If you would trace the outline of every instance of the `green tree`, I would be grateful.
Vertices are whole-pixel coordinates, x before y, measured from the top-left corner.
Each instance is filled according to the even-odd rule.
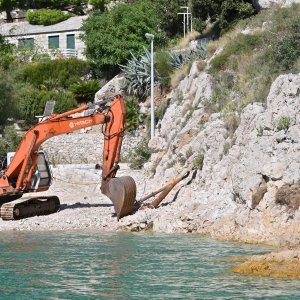
[[[0,102],[0,127],[3,127],[7,123],[8,119],[9,118],[14,116],[15,110],[14,94],[13,85],[10,76],[5,72],[0,70],[0,89],[1,93]]]
[[[115,6],[112,10],[104,12],[103,14],[95,13],[87,19],[82,28],[84,32],[82,38],[86,45],[86,54],[88,59],[93,63],[97,70],[107,77],[114,75],[119,71],[119,65],[124,63],[131,57],[131,53],[135,55],[143,52],[143,46],[149,47],[149,43],[144,34],[148,32],[155,34],[155,43],[157,47],[162,45],[166,42],[165,33],[159,30],[160,20],[156,12],[156,4],[149,0],[139,1],[129,5],[121,4]]]
[[[4,69],[8,69],[11,63],[14,59],[13,50],[14,46],[13,45],[8,43],[2,35],[0,35],[0,67]]]
[[[158,17],[159,15],[160,21],[160,27],[169,37],[173,37],[177,35],[179,32],[181,35],[183,25],[182,22],[182,15],[178,15],[179,12],[183,12],[183,10],[179,7],[187,5],[185,0],[157,0],[155,1],[157,8],[156,7],[157,13]]]
[[[27,0],[26,3],[27,8],[41,9],[44,8],[51,9],[66,10],[70,10],[70,12],[80,15],[84,14],[83,7],[87,4],[88,0],[59,0],[61,1],[53,0]]]
[[[78,104],[93,102],[95,95],[96,92],[100,89],[99,82],[96,80],[88,80],[84,81],[80,81],[76,84],[72,84],[69,89],[72,93],[74,97]]]
[[[10,127],[6,127],[3,132],[3,135],[0,141],[0,158],[6,157],[6,155],[8,152],[12,152],[16,151],[17,148],[21,139],[21,138],[17,133],[13,127],[14,126],[8,126]],[[1,161],[0,164],[0,169],[2,169],[3,165],[2,166],[3,161]]]
[[[94,6],[94,9],[100,10],[102,12],[106,11],[105,10],[105,5],[109,3],[111,1],[107,0],[89,0],[88,2],[89,4]]]
[[[228,26],[235,21],[249,16],[254,13],[254,9],[251,0],[217,0],[190,0],[189,3],[192,9],[192,14],[194,18],[198,19],[197,22],[202,21],[201,24],[203,27],[204,21],[209,20],[212,22],[219,21],[220,23],[220,28],[224,29]]]

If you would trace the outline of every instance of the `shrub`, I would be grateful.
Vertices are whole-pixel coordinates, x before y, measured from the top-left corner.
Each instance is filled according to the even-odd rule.
[[[250,0],[235,0],[237,1],[229,0],[190,0],[192,8],[192,13],[193,17],[197,18],[203,21],[209,20],[212,22],[219,20],[219,25],[222,30],[227,29],[231,24],[235,23],[239,20],[248,17],[254,13],[254,10]]]
[[[22,65],[17,71],[16,75],[16,79],[21,82],[25,82],[33,85],[34,87],[55,88],[59,87],[64,88],[68,88],[72,84],[77,82],[82,76],[86,76],[90,71],[90,68],[87,62],[74,58],[68,59],[60,59],[43,62],[38,62]]]
[[[130,95],[134,95],[143,100],[150,94],[151,72],[151,59],[150,52],[144,47],[145,55],[140,55],[138,58],[132,55],[132,59],[128,61],[126,65],[119,65],[125,74],[126,82],[125,89]],[[173,70],[182,68],[185,64],[189,66],[185,68],[184,74],[191,67],[190,62],[197,58],[204,57],[204,49],[197,49],[199,50],[185,51],[184,52],[164,51],[158,52],[155,56],[155,66],[154,75],[156,83],[160,83],[164,87],[168,87],[171,81],[170,76]],[[181,71],[177,73],[183,73]]]
[[[262,126],[261,126],[257,128],[256,129],[256,133],[257,137],[262,137],[263,136],[263,132],[264,130]]]
[[[102,13],[105,9],[105,5],[106,5],[111,1],[107,0],[88,0],[88,4],[93,5],[93,9],[100,10]]]
[[[234,40],[229,43],[219,55],[214,58],[211,62],[212,71],[218,71],[224,69],[229,62],[233,56],[241,54],[250,53],[256,48],[261,48],[264,44],[265,40],[265,36],[260,33],[258,34],[249,34],[247,35],[243,34],[239,34]]]
[[[193,168],[195,169],[202,170],[203,166],[204,158],[204,154],[202,149],[200,152],[199,150],[193,161]]]
[[[191,50],[178,52],[173,51],[169,52],[170,59],[169,60],[169,64],[173,67],[171,68],[176,69],[180,68],[187,63],[197,59],[204,59],[206,54],[206,47],[202,48],[200,48],[195,50]]]
[[[14,116],[16,108],[15,109],[14,93],[14,89],[13,84],[9,75],[0,69],[0,89],[1,93],[0,102],[0,128],[6,124],[9,118]]]
[[[126,127],[129,132],[135,130],[138,126],[139,124],[138,101],[136,98],[132,97],[130,98],[129,98],[125,101],[126,109]]]
[[[4,69],[5,70],[9,69],[9,68],[11,64],[14,60],[13,51],[14,47],[13,45],[8,43],[5,38],[1,35],[0,36],[0,67]]]
[[[246,18],[250,16],[254,13],[254,9],[251,3],[247,2],[247,1],[225,0],[226,1],[222,1],[220,17],[220,28],[224,30],[229,30],[227,29],[233,26],[231,25],[235,23],[239,20]]]
[[[165,51],[161,51],[155,54],[155,70],[156,68],[158,75],[159,73],[160,80],[160,84],[164,87],[168,87],[170,84],[170,74],[172,73],[173,69],[170,62],[171,58],[169,52]]]
[[[72,109],[76,107],[76,102],[73,98],[71,93],[66,91],[59,91],[51,90],[53,91],[44,90],[40,90],[31,86],[22,86],[18,92],[18,96],[19,100],[18,105],[20,117],[21,118],[31,123],[35,122],[36,120],[35,116],[42,115],[45,105],[47,101],[55,101],[54,113],[61,113]]]
[[[72,16],[74,15],[70,13],[64,13],[64,12],[60,10],[42,9],[41,9],[39,10],[28,11],[26,15],[26,19],[30,24],[35,25],[42,25],[46,26],[55,24],[66,20]]]
[[[286,116],[282,116],[279,120],[277,125],[277,129],[278,131],[283,130],[287,131],[289,128],[291,124],[291,122],[290,118]]]
[[[141,169],[146,162],[148,161],[151,156],[151,153],[148,146],[148,142],[149,141],[145,140],[138,144],[133,153],[131,153],[129,157],[130,167],[134,169]]]
[[[292,69],[293,66],[297,60],[300,56],[300,24],[293,24],[291,27],[291,31],[289,32],[278,40],[275,44],[274,51],[274,58],[277,63],[278,64],[284,69],[282,70],[287,70]],[[299,21],[300,23],[300,19],[299,17]]]
[[[0,156],[6,156],[7,153],[16,151],[17,148],[21,139],[22,138],[18,136],[13,126],[10,126],[5,128],[1,139],[0,142]],[[0,164],[0,168],[1,170],[1,166]]]
[[[93,102],[95,95],[95,94],[99,89],[99,84],[98,80],[88,80],[86,81],[82,81],[76,84],[71,85],[69,89],[73,94],[75,99],[76,100],[78,104]]]

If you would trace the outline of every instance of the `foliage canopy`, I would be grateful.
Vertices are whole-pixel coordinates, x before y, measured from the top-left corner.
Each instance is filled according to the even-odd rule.
[[[14,114],[14,109],[15,107],[13,87],[12,82],[10,78],[7,74],[0,70],[0,89],[1,93],[0,102],[0,127],[4,126],[7,122],[7,119],[13,116]]]
[[[244,18],[248,17],[254,13],[254,9],[251,0],[190,0],[190,4],[192,8],[192,15],[198,22],[194,22],[201,25],[195,29],[200,31],[204,29],[206,20],[210,20],[212,22],[219,21],[219,25],[221,29],[226,29],[230,25],[236,21]],[[202,20],[199,24],[199,19]]]
[[[77,82],[79,78],[88,74],[90,69],[88,64],[84,61],[74,58],[68,59],[59,59],[50,61],[25,64],[19,68],[16,74],[16,78],[21,82],[26,82],[31,84],[36,87],[40,87],[49,89],[52,88],[68,88],[72,84]]]
[[[64,12],[60,10],[46,9],[41,9],[39,10],[28,11],[26,15],[26,19],[30,24],[35,25],[42,25],[46,26],[55,24],[66,20],[72,16],[74,15],[70,13],[64,13]]]
[[[155,34],[155,40],[156,46],[160,46],[166,43],[165,33],[158,30],[160,21],[156,13],[156,7],[153,1],[147,0],[144,1],[138,1],[130,5],[121,4],[117,5],[111,10],[107,11],[102,14],[95,13],[84,23],[83,28],[84,33],[82,37],[86,45],[86,54],[89,60],[95,65],[97,70],[107,75],[115,75],[119,70],[119,64],[124,64],[127,59],[131,57],[131,53],[135,55],[143,51],[143,46],[149,47],[149,43],[144,34],[148,32]]]

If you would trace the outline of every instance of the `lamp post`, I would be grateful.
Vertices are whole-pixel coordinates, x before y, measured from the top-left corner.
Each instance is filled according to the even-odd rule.
[[[154,50],[153,52],[154,44],[154,35],[149,33],[146,33],[145,35],[147,39],[151,41],[151,103],[150,111],[151,121],[151,140],[155,135],[155,125],[154,106]]]

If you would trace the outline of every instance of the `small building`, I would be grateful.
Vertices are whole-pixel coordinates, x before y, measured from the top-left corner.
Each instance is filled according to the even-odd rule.
[[[75,16],[56,24],[47,26],[39,25],[30,25],[27,21],[16,23],[4,23],[0,25],[0,34],[6,37],[7,41],[19,47],[26,46],[35,46],[46,52],[50,53],[54,50],[58,51],[62,56],[69,57],[76,57],[81,59],[85,59],[83,52],[85,47],[84,43],[80,38],[82,23],[88,16]]]

